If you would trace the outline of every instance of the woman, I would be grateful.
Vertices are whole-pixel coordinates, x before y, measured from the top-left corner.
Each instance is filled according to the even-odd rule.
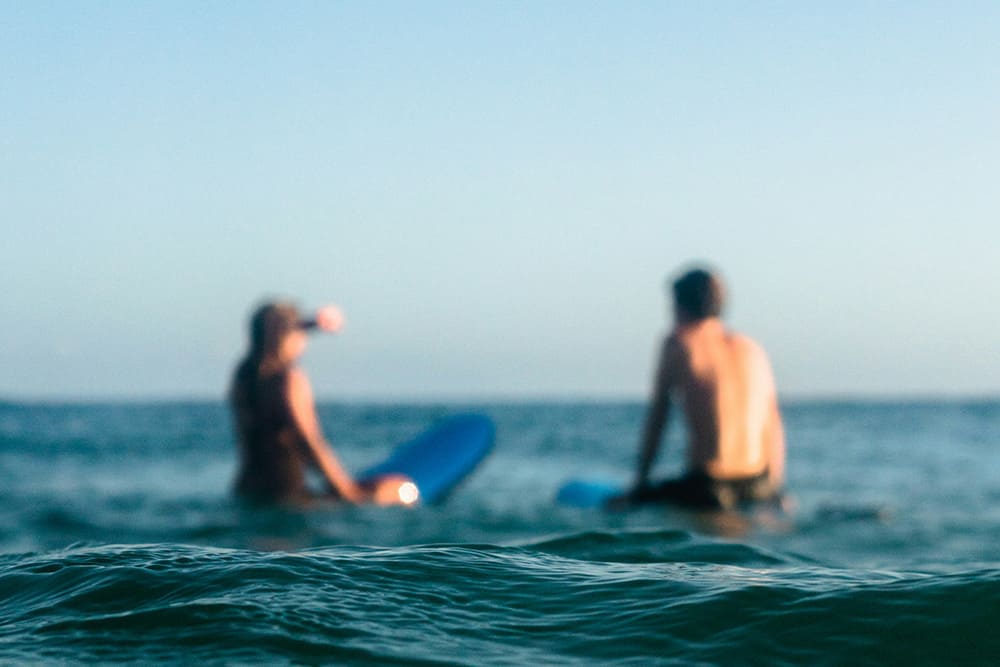
[[[235,485],[237,494],[251,499],[268,502],[294,502],[316,498],[306,484],[305,467],[312,466],[319,470],[335,497],[352,503],[407,504],[414,502],[416,488],[406,477],[396,476],[382,478],[371,484],[361,485],[347,473],[324,438],[316,413],[311,389],[306,374],[295,364],[306,348],[306,331],[313,328],[331,332],[341,331],[344,321],[341,311],[333,305],[320,309],[313,320],[302,320],[295,305],[280,302],[264,304],[252,316],[250,324],[250,350],[236,369],[230,393],[240,451],[240,466]]]

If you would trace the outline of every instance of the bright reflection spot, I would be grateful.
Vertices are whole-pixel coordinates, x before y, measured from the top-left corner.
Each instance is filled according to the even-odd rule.
[[[419,498],[419,491],[416,485],[412,482],[407,481],[401,484],[398,489],[399,500],[405,505],[410,505],[416,502]]]

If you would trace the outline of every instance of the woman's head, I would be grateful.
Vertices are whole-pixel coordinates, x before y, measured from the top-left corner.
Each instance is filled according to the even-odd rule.
[[[301,354],[305,347],[305,337],[299,312],[295,305],[287,302],[271,302],[263,305],[256,310],[250,320],[250,336],[251,356],[261,360],[292,362]]]

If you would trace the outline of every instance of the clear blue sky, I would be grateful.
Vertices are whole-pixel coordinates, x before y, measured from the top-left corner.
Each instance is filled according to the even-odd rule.
[[[732,291],[729,322],[768,347],[783,394],[1000,394],[1000,2],[625,2],[568,2],[211,2],[7,2],[0,5],[0,397],[219,396],[244,345],[245,315],[266,295],[289,295],[308,306],[339,302],[349,317],[343,336],[315,340],[303,362],[321,397],[462,398],[537,396],[641,396],[646,390],[656,342],[668,324],[662,289],[665,278],[693,259],[720,267]]]

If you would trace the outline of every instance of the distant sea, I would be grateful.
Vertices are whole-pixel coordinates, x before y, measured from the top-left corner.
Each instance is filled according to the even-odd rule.
[[[222,403],[90,404],[0,403],[0,663],[63,663],[609,665],[761,664],[770,665],[1000,664],[1000,401],[913,402],[813,401],[784,404],[794,511],[703,515],[664,507],[617,513],[559,507],[552,500],[560,483],[570,477],[630,478],[642,410],[637,403],[538,403],[483,405],[321,405],[323,427],[349,469],[361,469],[441,416],[472,411],[492,416],[498,427],[496,451],[443,506],[415,508],[329,507],[307,510],[249,508],[230,499],[235,453],[228,416]],[[675,423],[659,467],[662,474],[680,471],[682,432]]]

